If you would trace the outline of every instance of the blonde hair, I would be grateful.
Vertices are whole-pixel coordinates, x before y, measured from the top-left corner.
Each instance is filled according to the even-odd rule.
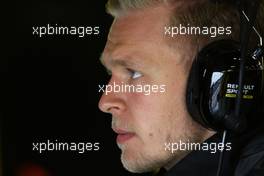
[[[109,0],[106,6],[108,13],[117,18],[124,15],[128,12],[138,9],[142,9],[160,4],[168,4],[171,8],[175,2],[179,2],[181,1],[186,4],[179,13],[178,9],[171,13],[170,25],[176,25],[181,24],[186,25],[190,24],[190,25],[199,27],[224,26],[230,26],[232,29],[232,34],[228,38],[238,40],[240,28],[240,19],[239,12],[229,3],[225,2],[218,3],[211,0],[175,0]],[[255,26],[262,36],[264,35],[264,0],[261,0],[259,11]],[[223,38],[227,38],[226,35],[221,36],[214,38],[216,39]],[[208,38],[208,36],[202,35],[204,36],[198,35],[199,38],[204,37]],[[256,40],[256,38],[253,39]]]
[[[107,12],[111,14],[112,16],[116,17],[121,16],[127,12],[128,11],[138,9],[142,9],[147,7],[154,6],[160,3],[167,3],[167,0],[109,0],[107,4],[106,5]]]

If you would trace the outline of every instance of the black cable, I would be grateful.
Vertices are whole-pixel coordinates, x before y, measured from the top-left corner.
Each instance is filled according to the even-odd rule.
[[[250,3],[248,4],[240,4],[240,11],[239,9],[240,15],[241,24],[240,31],[240,37],[241,49],[240,66],[238,80],[238,89],[236,102],[235,111],[235,117],[236,119],[240,118],[241,106],[243,99],[243,92],[244,82],[245,68],[247,56],[248,46],[249,42],[250,34],[253,28],[257,13],[259,5],[259,0],[253,0],[247,3]],[[247,20],[247,18],[244,14],[245,7],[247,7],[247,10],[249,14],[249,20]],[[239,126],[242,125],[246,124],[246,120],[245,117],[241,117],[244,118],[240,122],[245,124],[238,124]]]
[[[222,167],[223,163],[224,153],[225,149],[223,147],[223,150],[221,150],[219,158],[217,172],[216,176],[220,176],[220,175],[222,171]],[[223,146],[225,146],[226,137],[227,131],[226,130],[223,132],[222,141]]]

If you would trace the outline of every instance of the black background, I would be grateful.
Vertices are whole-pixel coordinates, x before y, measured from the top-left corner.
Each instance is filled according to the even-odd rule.
[[[8,19],[8,32],[5,52],[7,57],[1,57],[0,68],[1,89],[0,100],[1,104],[0,119],[3,147],[3,156],[4,176],[19,175],[25,167],[36,166],[53,176],[84,175],[132,175],[123,169],[120,159],[120,152],[115,141],[115,135],[111,129],[111,116],[100,112],[97,105],[101,95],[98,91],[98,85],[106,84],[109,78],[99,60],[100,55],[103,50],[112,18],[105,11],[106,0],[100,1],[60,1],[56,0],[42,1],[35,1],[25,1],[11,2],[10,13],[3,17]],[[99,142],[100,150],[87,152],[80,154],[75,151],[51,151],[40,154],[36,151],[32,151],[32,142],[45,142],[49,139],[65,142]],[[100,34],[82,37],[71,35],[52,35],[40,37],[33,35],[32,27],[41,26],[47,26],[47,24],[62,26],[100,26]]]

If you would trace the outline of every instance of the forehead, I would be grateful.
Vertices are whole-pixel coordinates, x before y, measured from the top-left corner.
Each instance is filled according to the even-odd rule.
[[[169,23],[169,16],[170,18],[169,12],[170,14],[168,7],[159,5],[161,6],[154,7],[138,10],[134,10],[121,17],[115,18],[113,23],[109,34],[108,39],[111,44],[128,44],[141,41],[154,41],[156,42],[160,40],[164,37],[164,29],[165,25]]]
[[[180,36],[175,37],[173,40],[178,40],[173,46],[173,52],[171,45],[168,41],[169,36],[165,36],[165,27],[170,24],[170,18],[172,14],[172,10],[175,14],[175,10],[180,8],[182,4],[177,4],[177,6],[171,7],[167,5],[161,5],[138,10],[134,10],[129,12],[125,15],[120,17],[116,17],[112,25],[109,33],[107,42],[103,53],[101,59],[102,62],[105,66],[114,61],[121,60],[129,60],[134,61],[134,58],[140,58],[146,62],[161,62],[165,60],[160,57],[174,58],[177,52],[177,56],[181,54],[181,49],[178,49],[183,47]],[[176,57],[180,60],[181,57]]]

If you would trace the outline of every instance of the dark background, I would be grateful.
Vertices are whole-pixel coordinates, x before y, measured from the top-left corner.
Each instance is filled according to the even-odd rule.
[[[132,175],[124,170],[120,161],[120,151],[116,145],[114,132],[111,131],[111,116],[100,112],[97,105],[101,95],[98,91],[98,85],[107,84],[108,76],[98,60],[103,50],[112,18],[105,11],[106,0],[100,1],[64,1],[54,0],[44,1],[36,0],[34,1],[12,1],[10,12],[3,17],[8,20],[6,48],[7,57],[1,57],[0,70],[1,91],[0,96],[0,131],[2,146],[4,176],[19,176],[23,175],[30,176],[29,172],[36,176],[44,176],[40,174],[46,171],[46,176],[91,175],[113,175],[117,176]],[[80,154],[75,151],[51,151],[40,154],[36,151],[32,151],[32,142],[45,142],[49,139],[64,142],[99,142],[100,150],[87,152]],[[100,26],[100,34],[82,37],[71,35],[52,35],[40,37],[32,34],[34,26],[45,26],[48,24],[62,26]]]

